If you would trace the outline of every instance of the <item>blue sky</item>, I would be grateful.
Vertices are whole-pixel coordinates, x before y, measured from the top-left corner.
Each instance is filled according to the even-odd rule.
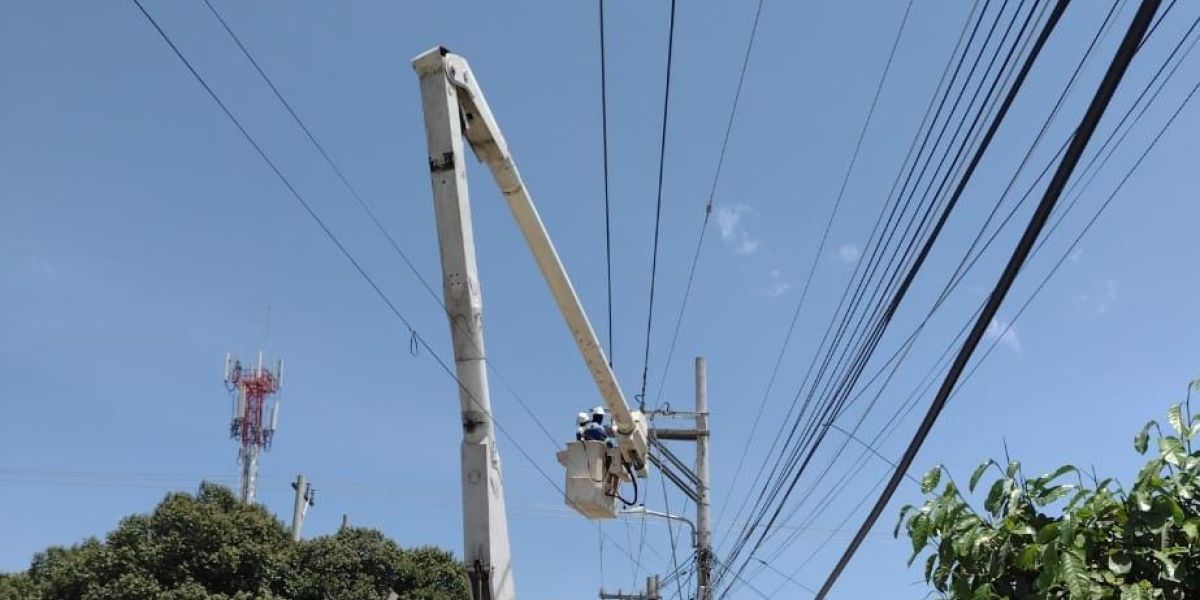
[[[305,533],[332,533],[346,512],[353,523],[380,528],[404,544],[436,544],[461,552],[456,389],[427,354],[410,355],[408,332],[357,277],[130,3],[17,1],[0,26],[0,339],[0,570],[21,570],[38,549],[105,533],[125,514],[148,510],[170,489],[192,489],[202,477],[233,483],[237,471],[220,366],[226,351],[248,357],[260,347],[288,363],[277,444],[263,459],[260,498],[277,513],[291,508],[290,479],[303,470],[319,491]],[[766,2],[695,285],[672,367],[664,379],[665,356],[753,16],[754,3],[679,3],[658,289],[651,357],[651,394],[678,406],[691,404],[691,356],[708,356],[716,513],[748,493],[746,472],[728,497],[726,492],[904,8],[901,2]],[[439,275],[417,83],[408,60],[442,43],[470,60],[597,330],[606,331],[595,4],[589,2],[215,3],[423,273],[436,284]],[[942,462],[959,474],[1006,447],[1036,472],[1070,461],[1124,477],[1140,462],[1128,443],[1141,422],[1162,414],[1198,370],[1195,247],[1199,109],[1188,108],[1048,286],[946,410],[917,461],[916,473]],[[968,3],[916,1],[859,159],[747,463],[759,465],[856,261],[967,13]],[[608,2],[615,368],[631,397],[641,377],[668,3]],[[437,306],[387,246],[200,2],[147,2],[147,7],[407,317],[444,357],[449,331]],[[489,355],[507,382],[563,442],[572,436],[574,414],[599,399],[527,251],[487,173],[472,161],[470,169]],[[517,585],[522,598],[589,597],[600,586],[629,588],[638,574],[615,544],[634,546],[641,526],[610,522],[602,559],[595,526],[572,515],[512,441],[501,439]],[[1070,8],[996,143],[880,351],[886,357],[916,322],[998,193],[1108,7],[1079,1]],[[1190,56],[1148,114],[1020,279],[998,320],[1005,324],[1193,84],[1200,63]],[[912,390],[989,288],[1017,234],[1008,229],[925,332],[866,425],[871,432]],[[909,544],[889,537],[896,507],[919,496],[904,488],[837,588],[835,597],[922,597],[919,572],[905,568]],[[791,573],[832,530],[832,540],[794,579],[817,588],[864,512],[849,511],[888,467],[871,457],[860,478],[773,563]],[[500,382],[492,378],[495,418],[548,474],[561,477],[551,443]],[[1183,2],[1138,59],[1112,108],[1122,110],[1196,14]],[[1081,111],[1104,66],[1093,60],[1051,135],[1056,145]],[[669,571],[666,527],[649,523],[643,563],[650,571]],[[767,570],[753,584],[786,597],[808,596]],[[897,457],[917,419],[911,416],[879,451]],[[681,507],[652,479],[648,507]],[[1113,33],[1100,50],[1105,60],[1116,46]]]

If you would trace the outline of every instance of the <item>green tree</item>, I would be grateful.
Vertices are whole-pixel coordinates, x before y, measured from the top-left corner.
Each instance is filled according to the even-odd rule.
[[[945,472],[940,466],[924,475],[920,488],[930,497],[920,506],[903,506],[895,535],[903,525],[913,547],[910,565],[924,553],[924,580],[943,597],[959,599],[1015,598],[1129,599],[1179,599],[1200,597],[1200,451],[1193,450],[1193,442],[1200,433],[1200,415],[1192,416],[1186,405],[1175,405],[1168,412],[1169,431],[1164,432],[1156,421],[1149,422],[1134,438],[1134,449],[1146,455],[1153,435],[1157,449],[1126,490],[1115,479],[1101,479],[1068,464],[1040,477],[1027,478],[1018,461],[1002,466],[993,460],[980,465],[969,478],[967,493],[988,490],[978,511],[952,479],[938,489]],[[988,486],[978,487],[989,470],[998,473]]]
[[[149,514],[126,517],[104,540],[90,539],[70,548],[53,547],[36,555],[27,573],[0,576],[0,600],[357,600],[383,598],[392,590],[403,598],[468,599],[464,568],[447,552],[426,548],[404,550],[375,530],[347,529],[333,535],[292,543],[283,524],[260,506],[244,506],[225,487],[204,483],[197,494],[171,493]]]

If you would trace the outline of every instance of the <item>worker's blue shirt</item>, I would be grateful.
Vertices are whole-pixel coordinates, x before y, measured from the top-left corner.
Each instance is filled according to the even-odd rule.
[[[585,427],[583,434],[583,439],[590,441],[607,441],[608,435],[606,429],[601,423],[591,422]]]

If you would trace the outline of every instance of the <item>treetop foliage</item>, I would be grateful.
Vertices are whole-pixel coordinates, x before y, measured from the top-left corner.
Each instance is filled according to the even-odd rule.
[[[1039,477],[1027,477],[1020,463],[988,461],[976,468],[967,483],[966,494],[987,491],[978,510],[955,481],[939,466],[922,477],[921,490],[930,497],[920,506],[903,506],[895,534],[903,527],[912,543],[911,564],[924,553],[924,579],[941,597],[959,599],[1026,598],[1119,599],[1179,599],[1200,597],[1200,450],[1192,447],[1200,433],[1200,415],[1192,415],[1187,403],[1170,407],[1167,415],[1168,431],[1152,420],[1133,439],[1134,450],[1152,456],[1127,489],[1117,481],[1065,465]],[[995,473],[991,483],[983,483],[987,473]],[[1194,382],[1189,389],[1200,389],[1200,382]]]
[[[128,516],[102,540],[92,538],[70,548],[54,547],[35,555],[28,572],[0,576],[0,600],[383,600],[392,590],[403,600],[455,600],[469,598],[464,568],[447,552],[434,548],[404,549],[375,530],[349,527],[334,534],[293,543],[284,525],[260,506],[243,506],[228,488],[203,482],[197,494],[171,493],[150,513]]]

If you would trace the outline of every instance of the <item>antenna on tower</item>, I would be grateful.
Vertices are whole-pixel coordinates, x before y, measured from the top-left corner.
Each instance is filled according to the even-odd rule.
[[[269,449],[278,424],[279,400],[271,400],[281,387],[282,361],[278,362],[275,371],[263,367],[263,353],[259,351],[255,368],[247,372],[241,362],[226,354],[224,380],[232,398],[233,409],[230,427],[230,437],[239,443],[238,461],[241,467],[240,480],[240,498],[243,503],[252,504],[255,500],[259,460],[262,451]],[[270,421],[264,421],[264,415],[270,403]]]

